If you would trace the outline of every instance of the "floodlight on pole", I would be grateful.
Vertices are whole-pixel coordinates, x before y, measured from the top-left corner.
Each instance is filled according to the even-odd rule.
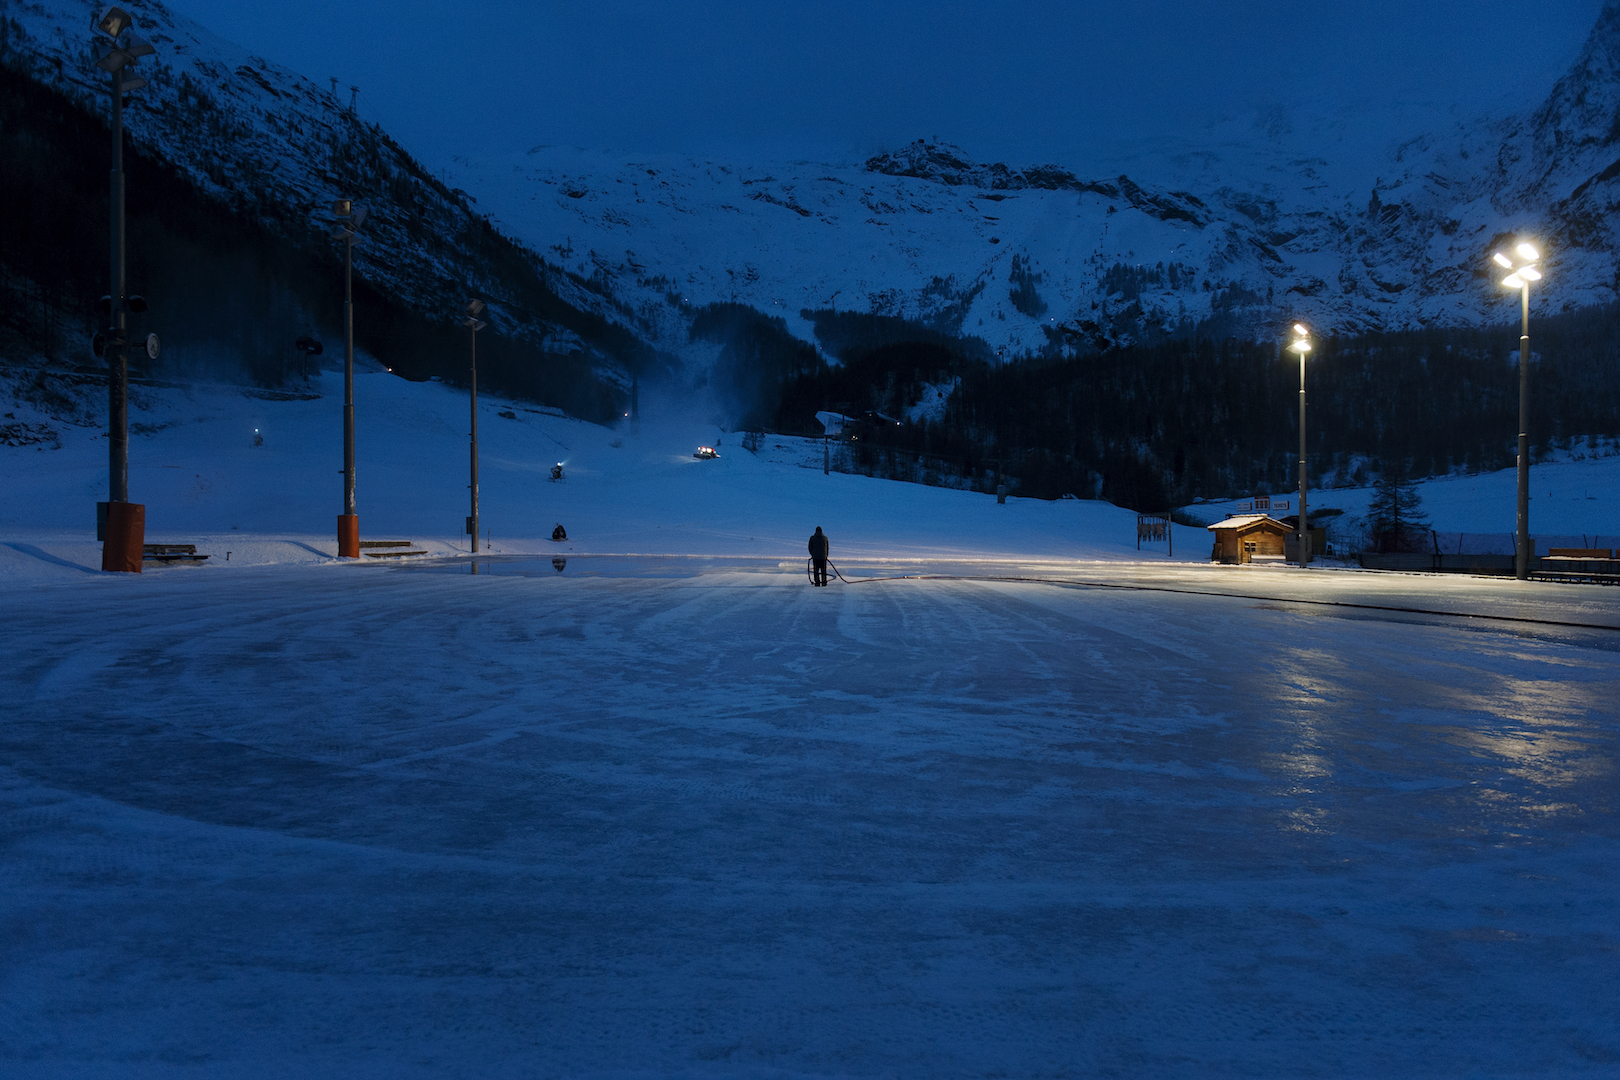
[[[131,15],[120,7],[110,6],[101,11],[94,21],[94,28],[114,39],[118,37],[126,30],[133,26],[134,21]]]
[[[470,515],[467,520],[466,529],[471,538],[471,550],[474,554],[478,551],[479,517],[478,444],[476,361],[476,333],[487,325],[476,317],[485,310],[485,304],[481,299],[471,298],[465,307],[464,325],[470,329],[470,379],[471,399],[470,460]]]
[[[1308,567],[1310,555],[1310,539],[1307,516],[1307,468],[1305,362],[1307,354],[1312,350],[1308,327],[1300,323],[1294,323],[1293,328],[1295,339],[1287,349],[1298,354],[1300,367],[1299,412],[1299,427],[1300,445],[1298,467],[1299,497],[1298,517],[1296,535],[1298,560],[1301,568]]]
[[[1529,340],[1529,282],[1543,280],[1540,264],[1543,260],[1538,249],[1528,242],[1520,242],[1514,247],[1515,259],[1500,251],[1493,253],[1493,261],[1500,267],[1511,272],[1500,280],[1504,287],[1515,289],[1520,293],[1522,326],[1520,344],[1520,387],[1517,483],[1515,575],[1521,581],[1529,578],[1530,545],[1529,520],[1529,440],[1528,431],[1530,351]]]
[[[357,229],[365,219],[365,207],[356,207],[350,199],[337,199],[332,204],[332,213],[339,219],[333,231],[335,237],[345,242],[345,289],[344,312],[345,360],[344,427],[344,513],[338,517],[338,556],[358,558],[360,554],[358,523],[355,498],[355,453],[353,304],[352,287],[352,251]]]
[[[131,33],[135,19],[124,9],[114,6],[102,9],[92,20],[93,29],[106,37],[95,42],[95,66],[109,75],[112,164],[109,186],[110,202],[110,291],[97,311],[107,317],[107,329],[92,337],[92,351],[103,357],[108,365],[109,439],[109,496],[104,517],[98,508],[99,538],[103,540],[103,570],[140,572],[143,553],[145,506],[129,502],[128,473],[128,362],[130,346],[128,316],[146,311],[145,300],[127,295],[125,190],[122,113],[124,94],[147,84],[145,79],[125,74],[142,57],[155,55],[155,47]],[[156,335],[148,335],[143,347],[148,358],[156,359],[160,348]]]

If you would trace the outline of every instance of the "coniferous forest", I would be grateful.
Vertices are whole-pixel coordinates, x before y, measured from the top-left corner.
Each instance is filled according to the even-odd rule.
[[[817,410],[833,410],[863,419],[854,466],[870,471],[889,452],[927,463],[937,472],[970,478],[1004,470],[1024,495],[1098,497],[1140,509],[1159,509],[1199,498],[1286,490],[1294,486],[1298,439],[1298,361],[1282,343],[1202,336],[1068,357],[1042,356],[996,364],[978,339],[959,339],[893,318],[807,311],[823,347],[840,362],[829,364],[805,348],[791,349],[782,319],[730,320],[718,337],[714,319],[693,330],[724,341],[728,362],[753,361],[747,426],[818,435]],[[1360,485],[1398,462],[1401,473],[1418,477],[1510,467],[1518,428],[1518,326],[1405,331],[1319,340],[1307,366],[1309,468],[1316,483]],[[1530,421],[1534,453],[1589,437],[1611,445],[1620,427],[1620,309],[1606,306],[1534,319]],[[928,388],[946,384],[955,389],[933,417],[906,417]]]

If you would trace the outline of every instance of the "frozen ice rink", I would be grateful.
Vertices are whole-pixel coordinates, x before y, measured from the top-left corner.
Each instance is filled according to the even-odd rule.
[[[1619,595],[1600,588],[1394,575],[1048,563],[839,564],[850,579],[915,572],[948,576],[806,587],[802,560],[573,558],[558,572],[547,559],[395,567],[314,565],[38,578],[0,592],[5,950],[0,1071],[15,1077],[942,1077],[1594,1077],[1620,1074],[1620,951],[1616,779],[1620,630]]]

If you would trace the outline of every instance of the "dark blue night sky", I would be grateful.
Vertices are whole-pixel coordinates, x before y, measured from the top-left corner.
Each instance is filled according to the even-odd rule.
[[[323,82],[331,75],[361,86],[362,111],[389,127],[430,160],[459,152],[498,153],[545,142],[641,151],[801,152],[853,156],[920,137],[940,136],[983,158],[1087,164],[1122,139],[1199,136],[1211,121],[1256,108],[1338,112],[1351,102],[1397,129],[1426,126],[1449,113],[1508,112],[1537,103],[1578,50],[1601,5],[1599,0],[1317,3],[1294,0],[963,3],[955,0],[765,4],[743,2],[665,3],[602,0],[561,5],[480,0],[452,5],[411,0],[284,0],[272,6],[229,0],[176,0],[173,6],[258,53]]]

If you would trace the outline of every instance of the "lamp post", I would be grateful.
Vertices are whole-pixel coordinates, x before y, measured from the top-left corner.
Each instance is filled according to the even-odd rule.
[[[103,537],[103,571],[141,572],[145,506],[128,501],[128,360],[127,313],[146,309],[144,301],[126,296],[125,223],[122,110],[124,94],[147,84],[142,77],[126,78],[123,70],[156,50],[131,32],[133,17],[121,8],[109,6],[94,18],[93,27],[108,39],[96,41],[97,67],[110,75],[112,166],[110,177],[110,293],[104,305],[109,329],[92,340],[93,350],[104,354],[108,365],[109,409],[109,499]],[[157,352],[156,337],[150,336],[146,348],[154,359]]]
[[[1299,431],[1300,445],[1298,467],[1299,499],[1297,531],[1297,550],[1300,568],[1307,568],[1310,557],[1310,539],[1307,516],[1307,487],[1306,399],[1305,380],[1306,356],[1311,350],[1308,328],[1297,322],[1293,328],[1296,338],[1288,348],[1298,354],[1300,370],[1299,411]]]
[[[1515,571],[1518,580],[1527,580],[1529,576],[1530,541],[1529,524],[1529,447],[1528,424],[1530,347],[1529,342],[1529,283],[1543,278],[1539,266],[1541,255],[1535,247],[1525,241],[1514,247],[1514,258],[1499,251],[1492,256],[1495,263],[1510,272],[1500,281],[1503,286],[1520,290],[1522,326],[1520,342],[1520,387],[1517,477],[1517,533]]]
[[[462,322],[470,330],[470,376],[471,398],[470,464],[471,513],[467,520],[467,530],[471,538],[471,550],[474,554],[478,551],[479,519],[478,442],[476,362],[476,333],[487,325],[476,317],[486,308],[482,299],[472,298],[465,307],[466,315]]]
[[[333,202],[333,213],[338,219],[333,235],[345,242],[345,289],[344,312],[345,360],[344,426],[344,513],[339,516],[337,533],[339,557],[359,558],[359,536],[355,497],[353,302],[352,297],[352,252],[357,230],[366,218],[366,207],[354,205],[349,199],[340,199]]]

